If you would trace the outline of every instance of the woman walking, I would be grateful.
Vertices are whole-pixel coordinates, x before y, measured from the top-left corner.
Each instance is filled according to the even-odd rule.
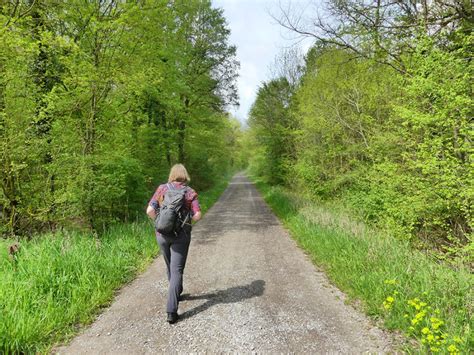
[[[185,266],[189,247],[191,239],[191,222],[185,223],[181,222],[180,227],[175,234],[163,235],[156,231],[156,238],[166,263],[169,286],[167,304],[167,321],[171,324],[175,323],[178,319],[178,313],[177,313],[180,296],[183,291],[183,273]],[[154,220],[159,213],[160,208],[163,204],[166,192],[170,190],[176,190],[185,189],[183,206],[184,212],[180,215],[184,222],[190,218],[194,221],[198,221],[201,217],[200,207],[197,193],[187,185],[190,180],[189,174],[182,164],[176,164],[171,169],[167,184],[163,184],[159,186],[149,202],[147,209],[147,215]]]

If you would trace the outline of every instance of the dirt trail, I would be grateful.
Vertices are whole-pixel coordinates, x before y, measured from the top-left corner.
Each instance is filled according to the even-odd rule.
[[[148,270],[121,291],[111,306],[87,329],[67,346],[56,349],[57,353],[104,353],[123,354],[176,352],[185,353],[194,352],[335,353],[389,352],[391,348],[389,337],[350,306],[344,304],[344,295],[329,283],[323,273],[319,272],[289,236],[248,179],[242,175],[236,175],[220,199],[194,229],[184,280],[184,293],[189,295],[180,305],[181,320],[174,325],[167,324],[165,311],[167,284],[164,261],[160,257],[155,260]]]

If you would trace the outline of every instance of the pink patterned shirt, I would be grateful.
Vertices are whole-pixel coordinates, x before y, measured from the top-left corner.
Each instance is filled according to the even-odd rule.
[[[171,182],[173,183],[162,184],[158,187],[149,202],[149,205],[155,209],[155,212],[158,212],[160,205],[162,203],[165,194],[168,190],[168,184],[173,184],[174,187],[178,189],[186,187],[185,183],[177,182]],[[186,192],[185,199],[185,208],[189,210],[193,215],[200,211],[200,207],[198,199],[198,194],[192,188],[188,187],[188,191]]]

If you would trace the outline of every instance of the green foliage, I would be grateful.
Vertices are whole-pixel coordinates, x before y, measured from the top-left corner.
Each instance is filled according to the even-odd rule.
[[[436,246],[446,252],[456,254],[467,262],[472,262],[473,253],[468,251],[472,243],[472,201],[473,197],[472,148],[472,133],[470,129],[473,105],[470,83],[472,76],[472,64],[467,65],[466,58],[468,47],[467,41],[454,51],[448,52],[436,47],[430,39],[420,39],[418,50],[411,58],[410,76],[398,78],[403,84],[402,96],[394,100],[387,127],[390,131],[380,132],[374,161],[364,178],[349,194],[350,202],[363,212],[365,218],[386,226],[398,237],[412,239],[415,244],[425,247]],[[393,144],[398,141],[398,147]]]
[[[293,149],[292,136],[291,137],[292,120],[289,110],[292,91],[292,87],[286,78],[279,78],[264,84],[258,91],[256,100],[251,109],[249,120],[249,126],[253,129],[254,133],[252,136],[257,146],[261,147],[250,163],[257,173],[263,176],[271,183],[283,183],[288,172],[288,167]]]
[[[250,170],[272,184],[292,184],[314,198],[322,200],[339,200],[353,208],[365,222],[376,224],[386,229],[397,238],[409,240],[417,247],[434,250],[440,258],[448,261],[458,257],[471,266],[474,259],[472,234],[473,216],[474,170],[472,165],[473,141],[472,119],[474,111],[472,88],[473,66],[471,59],[473,36],[463,30],[451,31],[444,42],[438,37],[428,37],[422,27],[411,40],[415,50],[404,53],[395,65],[387,65],[391,57],[383,58],[381,51],[373,58],[370,51],[356,56],[350,48],[343,49],[327,43],[316,43],[306,56],[305,70],[295,90],[287,92],[281,89],[281,78],[264,84],[258,94],[249,121]],[[394,70],[403,63],[404,72]]]
[[[413,56],[410,68],[410,77],[406,79],[404,96],[395,107],[395,113],[400,119],[399,134],[406,144],[399,170],[411,178],[407,185],[417,184],[418,204],[423,204],[423,212],[409,222],[424,234],[426,240],[438,242],[445,241],[464,244],[468,241],[468,235],[472,232],[473,218],[473,189],[474,173],[472,167],[473,140],[472,121],[474,110],[472,91],[472,79],[474,72],[474,65],[468,58],[472,53],[472,34],[463,39],[456,49],[448,51],[439,48],[428,38],[421,38],[417,50]]]
[[[390,93],[394,88],[387,68],[367,60],[351,60],[351,55],[344,51],[332,49],[320,49],[316,47],[308,54],[306,71],[299,89],[295,94],[298,104],[295,115],[300,123],[300,131],[297,143],[297,160],[294,170],[298,180],[314,194],[324,198],[332,197],[353,186],[365,175],[365,166],[372,161],[379,150],[376,137],[385,126],[384,118],[389,113]]]
[[[187,166],[197,189],[209,188],[221,175],[233,169],[232,157],[239,131],[224,112],[226,105],[236,103],[235,77],[238,64],[235,59],[235,48],[228,43],[229,31],[221,10],[212,8],[210,1],[176,1],[171,4],[161,0],[150,0],[139,2],[112,2],[105,5],[100,1],[83,2],[74,0],[69,2],[45,1],[32,3],[30,7],[24,2],[0,4],[0,79],[1,193],[1,234],[31,236],[34,232],[65,226],[99,231],[116,221],[134,219],[157,184],[164,181],[172,164],[180,162]]]

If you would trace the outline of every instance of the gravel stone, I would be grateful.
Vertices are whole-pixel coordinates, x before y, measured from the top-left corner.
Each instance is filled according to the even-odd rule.
[[[185,300],[180,303],[180,320],[171,327],[166,321],[166,301],[168,285],[164,261],[159,256],[147,270],[119,292],[111,306],[100,315],[95,322],[67,345],[53,349],[54,354],[90,354],[221,353],[377,353],[394,352],[394,338],[388,333],[377,328],[363,315],[345,302],[346,298],[343,293],[329,283],[325,275],[316,268],[288,234],[260,196],[254,185],[243,174],[237,174],[219,200],[194,228],[184,278]],[[144,238],[154,238],[151,230]]]

